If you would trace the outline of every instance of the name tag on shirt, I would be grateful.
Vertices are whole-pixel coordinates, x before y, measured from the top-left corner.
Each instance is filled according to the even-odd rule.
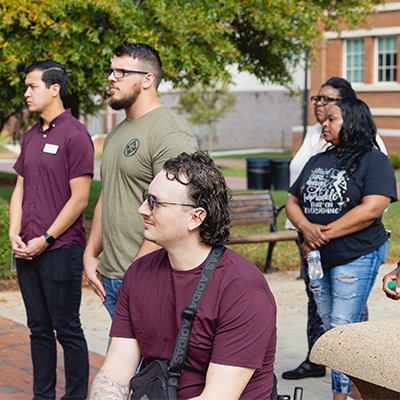
[[[56,154],[60,146],[47,143],[44,147],[43,152],[52,154]]]

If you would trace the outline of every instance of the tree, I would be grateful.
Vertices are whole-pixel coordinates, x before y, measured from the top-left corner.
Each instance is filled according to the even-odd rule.
[[[160,52],[164,67],[164,78],[172,83],[175,88],[190,88],[200,83],[208,85],[214,82],[230,83],[231,77],[226,66],[236,65],[240,71],[248,71],[263,81],[275,82],[290,86],[292,67],[300,62],[307,47],[312,48],[322,37],[323,31],[340,27],[340,21],[350,27],[365,22],[374,5],[379,4],[383,0],[349,0],[345,1],[319,0],[167,0],[1,0],[0,12],[0,129],[10,115],[21,112],[23,106],[24,78],[24,68],[34,60],[52,58],[67,65],[71,83],[69,93],[79,100],[79,109],[81,113],[93,112],[94,106],[93,95],[104,93],[107,82],[102,75],[102,69],[108,66],[114,47],[124,41],[146,42],[152,45]]]
[[[126,22],[123,10],[119,2],[115,0],[98,0],[94,1],[80,0],[18,0],[2,0],[0,9],[0,129],[11,115],[20,116],[25,103],[23,95],[25,91],[24,78],[24,69],[35,60],[54,59],[66,65],[70,77],[69,94],[78,103],[81,113],[92,113],[96,108],[94,96],[104,92],[108,81],[103,77],[102,69],[108,67],[113,51],[114,43],[122,43],[132,30],[132,25]]]
[[[142,28],[150,42],[155,43],[163,58],[166,69],[166,77],[175,87],[188,88],[200,82],[207,84],[221,80],[229,82],[231,78],[225,67],[233,64],[238,66],[239,71],[248,71],[264,82],[268,80],[273,83],[279,83],[287,86],[291,85],[293,68],[304,58],[306,48],[314,49],[315,45],[323,38],[323,31],[333,29],[337,30],[345,26],[351,29],[367,21],[375,5],[385,2],[381,0],[350,0],[346,1],[324,0],[310,0],[306,1],[292,0],[158,0],[146,1],[138,1],[136,10],[146,21]]]
[[[199,84],[186,91],[181,91],[179,99],[179,106],[175,107],[180,113],[188,114],[188,120],[193,123],[200,126],[205,125],[207,126],[208,145],[208,152],[212,153],[212,124],[216,122],[221,118],[225,116],[227,112],[233,108],[235,104],[236,96],[234,93],[230,93],[227,83],[220,86],[214,84],[206,85]]]

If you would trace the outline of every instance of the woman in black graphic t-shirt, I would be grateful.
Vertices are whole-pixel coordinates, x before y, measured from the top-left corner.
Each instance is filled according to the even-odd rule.
[[[393,168],[387,156],[376,149],[376,128],[369,109],[365,103],[358,99],[342,99],[328,109],[328,119],[323,124],[323,134],[326,141],[331,143],[330,149],[311,158],[302,171],[299,177],[289,190],[290,194],[286,207],[287,216],[304,237],[302,249],[306,256],[311,249],[320,249],[324,274],[324,278],[309,281],[325,329],[349,323],[358,322],[366,303],[381,264],[385,262],[388,246],[388,238],[381,220],[384,211],[390,203],[397,200],[396,183]],[[332,371],[332,388],[334,400],[345,399],[350,392],[351,381],[344,375],[336,371]]]

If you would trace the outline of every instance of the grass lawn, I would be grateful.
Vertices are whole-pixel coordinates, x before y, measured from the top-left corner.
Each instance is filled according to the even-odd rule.
[[[240,154],[221,156],[217,156],[213,157],[214,160],[221,159],[236,159],[257,158],[291,158],[292,156],[292,152],[287,152],[278,153],[272,152],[267,152],[251,154]]]

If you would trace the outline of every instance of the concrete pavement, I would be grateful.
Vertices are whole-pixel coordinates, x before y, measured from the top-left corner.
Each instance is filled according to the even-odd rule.
[[[323,378],[309,378],[297,381],[288,381],[281,378],[282,372],[297,367],[305,357],[307,349],[306,327],[307,298],[305,293],[303,281],[297,279],[299,275],[299,271],[289,271],[285,272],[274,272],[265,276],[276,299],[278,310],[278,339],[275,368],[278,379],[279,394],[288,394],[293,397],[294,386],[302,386],[304,390],[303,400],[312,400],[331,399],[330,384],[330,372]],[[12,321],[19,324],[16,329],[23,333],[20,345],[27,346],[29,330],[20,325],[26,326],[26,318],[21,296],[19,291],[0,292],[0,325],[0,396],[1,400],[12,399],[29,399],[25,392],[17,392],[13,385],[15,381],[15,374],[19,371],[25,380],[31,379],[32,370],[26,367],[26,362],[22,368],[14,367],[14,374],[4,374],[1,369],[5,358],[10,350],[4,341],[7,336],[7,326],[10,326],[8,333],[13,325]],[[93,375],[99,366],[106,351],[110,321],[108,314],[101,302],[89,288],[84,287],[81,311],[82,323],[91,353],[91,371]],[[371,321],[383,320],[395,317],[399,314],[399,304],[386,298],[381,289],[382,276],[393,269],[394,265],[384,264],[381,268],[368,303],[370,317]],[[6,397],[6,393],[1,392],[3,387],[8,391],[7,396],[13,395],[15,397]],[[14,376],[14,382],[8,382],[4,379]],[[64,373],[60,367],[60,374]]]

